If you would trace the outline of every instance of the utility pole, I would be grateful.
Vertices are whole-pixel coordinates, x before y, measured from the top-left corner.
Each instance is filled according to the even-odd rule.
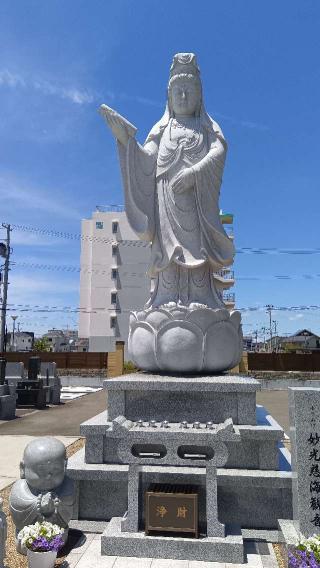
[[[272,342],[273,338],[272,331],[272,311],[274,307],[272,304],[268,304],[270,305],[266,305],[267,311],[267,312],[269,315],[269,325],[270,343],[270,352],[272,352]]]
[[[7,298],[9,281],[8,280],[9,276],[10,256],[11,252],[10,245],[10,238],[11,228],[10,224],[4,224],[3,222],[2,226],[6,231],[6,246],[2,247],[3,253],[2,255],[5,259],[3,270],[3,293],[1,309],[1,323],[0,346],[0,353],[4,351],[5,344],[6,324]]]
[[[274,321],[272,322],[274,326],[275,340],[275,350],[277,353],[278,349],[278,345],[277,328],[278,322],[276,320],[272,320]]]

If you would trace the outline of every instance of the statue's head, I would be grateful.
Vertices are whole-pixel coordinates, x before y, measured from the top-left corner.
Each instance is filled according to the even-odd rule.
[[[65,446],[61,441],[51,437],[42,437],[32,441],[26,446],[23,457],[23,460],[20,465],[20,474],[22,479],[25,479],[30,487],[41,492],[48,491],[52,491],[60,486],[64,479],[67,462]]]
[[[199,116],[202,103],[202,90],[200,74],[195,55],[191,53],[179,53],[174,56],[172,65],[170,71],[170,77],[168,87],[168,101],[169,111],[171,116],[177,116],[181,115],[188,116]]]

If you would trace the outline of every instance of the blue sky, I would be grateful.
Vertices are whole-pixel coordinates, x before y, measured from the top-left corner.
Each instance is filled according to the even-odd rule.
[[[115,143],[96,110],[102,101],[114,107],[138,127],[138,138],[141,142],[163,111],[169,68],[173,54],[180,51],[195,51],[201,69],[206,108],[223,129],[229,148],[221,195],[221,208],[235,214],[236,247],[270,247],[304,249],[319,247],[319,197],[320,3],[316,0],[268,0],[181,1],[125,0],[108,1],[60,0],[2,0],[0,7],[0,175],[1,221],[74,233],[80,233],[80,219],[91,215],[97,204],[123,203],[123,199]],[[263,305],[287,306],[320,305],[320,255],[238,254],[234,268],[239,279],[235,288],[238,307],[257,307],[259,311],[243,313],[245,334],[268,323]],[[78,272],[50,271],[20,267],[18,263],[79,265],[79,241],[14,230],[12,234],[15,265],[11,272],[9,302],[20,304],[78,307]],[[18,312],[22,329],[34,328],[38,334],[50,327],[76,326],[77,314]],[[295,312],[276,312],[280,334],[307,326],[320,334],[320,310]],[[290,275],[290,280],[275,280],[274,275]]]

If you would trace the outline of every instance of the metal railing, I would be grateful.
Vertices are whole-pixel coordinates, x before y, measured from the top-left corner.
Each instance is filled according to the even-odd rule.
[[[216,274],[216,275],[221,277],[225,280],[234,280],[234,271],[227,269],[222,269],[214,273]]]
[[[124,212],[125,210],[125,206],[123,205],[109,204],[111,205],[96,205],[96,210],[99,212]]]
[[[226,302],[235,302],[235,293],[223,293],[223,301]]]

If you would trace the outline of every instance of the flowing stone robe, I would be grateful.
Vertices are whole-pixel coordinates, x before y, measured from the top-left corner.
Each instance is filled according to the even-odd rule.
[[[42,514],[37,509],[38,498],[41,492],[37,490],[32,490],[25,479],[19,479],[13,486],[10,496],[10,511],[18,533],[24,526],[32,524],[38,521],[41,522],[44,518]],[[58,497],[60,501],[57,511],[45,517],[46,520],[58,525],[66,529],[72,516],[74,503],[75,499],[74,494],[74,488],[72,480],[66,477],[61,486],[50,492],[54,497]]]
[[[170,118],[168,108],[163,117],[150,132],[143,147],[134,138],[130,137],[126,148],[118,143],[119,154],[125,192],[125,204],[129,223],[141,239],[151,241],[151,257],[149,276],[156,279],[154,291],[147,305],[155,307],[173,302],[187,306],[193,303],[200,303],[212,308],[224,307],[222,300],[216,290],[212,273],[233,263],[234,247],[224,230],[219,217],[219,197],[226,152],[226,143],[220,128],[202,108],[199,117],[177,118]],[[186,168],[192,168],[194,181],[192,187],[180,193],[174,192],[172,188],[172,182],[178,173]]]

